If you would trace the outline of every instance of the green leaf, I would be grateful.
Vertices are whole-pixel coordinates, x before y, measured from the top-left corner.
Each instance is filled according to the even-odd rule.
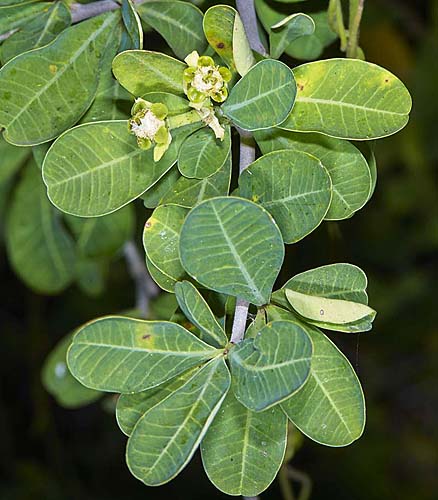
[[[0,139],[0,186],[2,186],[9,183],[15,174],[29,156],[31,151],[28,148],[16,147],[8,143],[1,138]]]
[[[195,367],[159,386],[139,393],[129,394],[121,394],[117,402],[116,413],[117,422],[122,432],[128,436],[132,434],[134,428],[140,418],[156,405],[171,395],[189,380],[201,367]]]
[[[184,96],[183,83],[183,73],[186,65],[174,58],[160,53],[142,50],[128,50],[116,56],[113,62],[113,72],[120,84],[136,97],[142,97],[144,94],[158,91],[171,93]]]
[[[6,232],[6,241],[9,260],[15,271],[28,286],[39,292],[50,294],[58,293],[70,284],[74,276],[74,265],[75,261],[74,242],[61,224],[59,215],[47,199],[39,168],[31,161],[26,167],[24,174],[15,191],[8,213]]]
[[[237,399],[246,407],[255,411],[261,411],[279,403],[301,387],[309,376],[312,352],[312,342],[304,329],[298,325],[289,321],[275,321],[264,326],[254,339],[245,339],[230,350],[229,358],[233,380],[232,388]]]
[[[80,125],[66,132],[58,138],[48,152],[43,167],[43,178],[48,190],[48,195],[51,201],[64,212],[83,217],[95,217],[113,212],[135,199],[159,180],[175,163],[180,142],[192,131],[194,126],[183,127],[173,134],[173,140],[169,149],[159,162],[153,161],[153,149],[145,151],[138,147],[135,136],[128,134],[127,121],[104,121]]]
[[[201,54],[205,51],[206,45],[202,26],[203,18],[202,12],[194,5],[187,2],[173,0],[171,1],[164,1],[149,1],[137,7],[140,17],[155,30],[161,34],[178,58],[183,59],[194,50]]]
[[[160,203],[160,202],[166,194],[176,183],[181,177],[181,175],[176,165],[170,169],[160,180],[144,193],[141,196],[141,200],[142,199],[146,208],[156,208]]]
[[[246,130],[256,130],[269,128],[278,125],[284,121],[289,114],[293,106],[296,93],[296,85],[291,69],[282,62],[271,59],[266,59],[253,66],[243,78],[233,87],[228,98],[222,106],[223,113],[236,125]]]
[[[169,276],[160,271],[148,258],[146,254],[146,265],[149,273],[158,286],[162,289],[170,293],[174,293],[174,288],[177,281]]]
[[[376,65],[356,59],[329,59],[301,65],[293,70],[298,88],[295,104],[292,112],[285,122],[281,124],[281,128],[299,132],[318,132],[335,137],[348,139],[369,140],[394,134],[407,124],[412,102],[408,91],[402,82],[388,71]]]
[[[307,436],[317,442],[329,446],[346,446],[359,438],[362,434],[365,423],[365,401],[359,380],[348,360],[324,334],[315,328],[302,325],[312,340],[314,348],[313,352],[310,376],[302,388],[288,399],[281,403],[281,407],[296,427]],[[272,310],[272,306],[268,306],[268,316]]]
[[[56,399],[57,403],[66,408],[78,408],[94,402],[102,396],[102,393],[85,387],[76,380],[71,374],[66,363],[66,354],[72,340],[73,334],[69,334],[59,341],[46,359],[42,371],[42,382],[46,390]]]
[[[207,364],[173,394],[146,413],[137,423],[128,442],[127,451],[127,464],[132,474],[148,486],[158,486],[171,480],[183,469],[190,460],[220,407],[230,386],[230,375],[223,358],[213,360]]]
[[[154,103],[160,103],[165,104],[169,111],[168,116],[174,116],[183,114],[193,109],[190,106],[190,102],[185,98],[180,97],[170,93],[162,92],[152,92],[144,95],[143,98],[148,101]]]
[[[313,35],[315,28],[315,24],[312,18],[306,14],[296,13],[297,14],[292,14],[281,21],[271,26],[270,35],[269,33],[270,42],[271,58],[278,59],[293,41],[303,36]]]
[[[366,305],[355,302],[336,299],[331,299],[299,293],[289,289],[285,289],[285,294],[287,299],[294,309],[303,317],[316,321],[324,321],[324,323],[339,324],[346,324],[361,320],[376,313],[371,308]]]
[[[238,297],[258,305],[262,305],[268,302],[272,288],[284,258],[284,247],[280,231],[269,214],[258,205],[243,199],[232,197],[217,197],[203,202],[192,209],[187,216],[180,235],[180,256],[183,267],[195,280],[213,290]]]
[[[111,39],[111,46],[106,50],[101,63],[99,82],[94,101],[83,117],[81,119],[79,123],[84,123],[97,121],[126,119],[130,117],[133,100],[130,94],[122,87],[119,84],[112,74],[112,61],[118,52],[121,38],[122,38],[122,31],[114,33]]]
[[[247,329],[245,333],[245,339],[251,338],[255,338],[260,331],[266,324],[266,316],[264,308],[258,308],[257,311],[256,316]]]
[[[260,131],[256,132],[255,136],[258,144],[264,154],[277,150],[286,149],[306,152],[317,158],[327,170],[331,178],[333,195],[325,220],[340,220],[350,217],[357,211],[363,207],[369,198],[372,185],[370,170],[365,159],[359,150],[348,141],[333,138],[319,134],[306,134],[291,132],[285,130],[275,129],[274,130]]]
[[[231,134],[229,126],[225,126],[225,136],[223,141],[216,138],[213,132],[210,128],[204,127],[187,138],[182,145],[178,157],[178,167],[180,172],[186,177],[200,179],[213,175],[223,166],[229,155],[231,150]]]
[[[173,205],[162,205],[155,209],[152,215],[145,224],[143,235],[143,242],[147,257],[154,266],[163,274],[176,281],[183,279],[187,276],[185,271],[181,263],[179,253],[179,244],[181,229],[188,210],[179,206]]]
[[[205,200],[215,197],[228,195],[230,186],[232,169],[232,159],[230,154],[225,162],[217,172],[211,176],[203,179],[191,179],[181,176],[165,194],[161,199],[161,203],[173,203],[187,208],[191,208],[196,205]]]
[[[203,27],[206,38],[210,45],[232,71],[237,72],[242,76],[246,74],[250,68],[255,62],[240,16],[234,8],[224,5],[216,5],[209,8],[204,15]]]
[[[318,59],[324,51],[326,47],[330,46],[337,38],[336,33],[331,30],[328,21],[327,11],[325,11],[310,13],[310,16],[313,20],[315,24],[315,30],[313,34],[304,36],[292,41],[286,49],[286,53],[293,58],[303,60],[311,60]]]
[[[72,374],[85,386],[103,391],[129,393],[142,391],[156,386],[167,381],[188,369],[218,355],[221,352],[204,343],[184,328],[174,323],[155,321],[145,321],[122,317],[110,316],[93,321],[87,324],[78,331],[68,352],[67,361]]]
[[[0,5],[0,33],[2,34],[21,27],[32,21],[33,18],[46,11],[50,8],[51,4],[47,2],[32,3],[30,2],[23,5],[10,5],[15,2],[8,2],[8,4],[1,2]]]
[[[239,189],[241,195],[261,204],[274,218],[280,229],[285,243],[295,243],[310,233],[321,223],[329,208],[332,196],[332,188],[330,176],[325,168],[318,159],[305,152],[290,150],[272,152],[263,156],[254,162],[241,173],[239,180]]]
[[[285,50],[288,55],[296,59],[309,60],[316,59],[321,55],[325,48],[335,40],[337,36],[330,28],[328,21],[327,11],[307,13],[312,19],[315,25],[315,30],[312,34],[303,36],[289,43]],[[266,31],[270,34],[272,33],[271,27],[282,21],[286,15],[290,14],[290,8],[285,9],[283,6],[279,6],[278,3],[269,2],[265,0],[256,0],[255,3],[258,16],[262,23]]]
[[[241,495],[247,497],[254,497],[265,491],[273,481],[282,463],[286,447],[287,433],[287,417],[277,408],[257,413],[247,409],[237,401],[233,394],[229,392],[213,422],[206,434],[201,444],[202,459],[205,470],[211,482],[220,490],[228,495]]]
[[[135,219],[133,210],[131,206],[127,206],[119,210],[103,217],[93,218],[81,218],[73,216],[66,216],[66,220],[72,231],[77,241],[77,249],[82,256],[92,258],[110,256],[116,253],[133,234],[135,225]]]
[[[97,260],[84,257],[78,257],[76,263],[76,281],[78,286],[82,292],[92,297],[96,297],[102,294],[105,288],[105,280],[107,272],[107,262],[101,259]]]
[[[122,18],[125,29],[122,39],[122,48],[137,49],[143,49],[143,32],[140,19],[134,6],[132,0],[123,0],[121,7]]]
[[[223,329],[219,324],[209,306],[205,300],[193,284],[187,281],[182,281],[175,284],[175,292],[178,303],[185,316],[201,331],[201,339],[208,343],[217,347],[223,347],[228,343],[228,339]]]
[[[34,17],[33,17],[15,33],[4,41],[1,47],[1,61],[4,64],[17,55],[28,50],[41,47],[47,44],[57,37],[59,34],[71,24],[71,17],[69,9],[61,2],[56,2],[49,8],[45,9]]]
[[[95,97],[99,78],[100,60],[116,28],[117,13],[110,13],[103,16],[98,16],[66,29],[55,41],[41,48],[19,55],[5,65],[0,71],[0,124],[5,128],[4,137],[9,142],[19,145],[34,145],[49,141],[74,125],[85,112]]]
[[[368,299],[366,292],[367,280],[365,273],[361,269],[354,265],[341,263],[323,266],[298,274],[288,281],[281,290],[275,292],[272,296],[272,301],[286,308],[291,308],[285,296],[285,289],[290,289],[300,293],[322,297],[342,300],[367,305]],[[338,331],[353,332],[367,331],[371,329],[375,314],[374,310],[370,315],[361,320],[342,325],[334,325],[327,322],[322,318],[318,318],[318,321],[314,321],[307,318],[306,321],[326,329]]]

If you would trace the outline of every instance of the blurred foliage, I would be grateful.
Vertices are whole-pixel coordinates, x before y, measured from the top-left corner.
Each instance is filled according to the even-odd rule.
[[[364,437],[347,449],[324,448],[307,440],[293,459],[293,467],[309,474],[313,483],[312,499],[361,500],[433,500],[438,490],[438,432],[436,424],[438,405],[438,309],[436,305],[438,274],[438,143],[436,136],[438,109],[438,2],[434,0],[367,0],[360,41],[367,60],[383,65],[407,82],[414,98],[414,110],[410,124],[402,133],[379,142],[376,152],[379,175],[376,192],[369,205],[348,221],[323,225],[299,245],[290,245],[279,285],[294,273],[332,262],[352,262],[365,269],[369,277],[371,302],[379,312],[372,333],[357,335],[329,334],[358,370],[368,401],[368,422]],[[4,246],[0,246],[0,318],[2,342],[0,409],[0,425],[3,431],[0,448],[0,499],[5,500],[102,500],[171,498],[175,499],[225,498],[205,478],[198,457],[174,482],[158,489],[148,489],[132,478],[120,459],[126,440],[116,428],[115,418],[106,415],[113,403],[108,398],[80,410],[62,409],[42,387],[40,372],[46,356],[62,337],[82,323],[98,316],[131,307],[134,302],[134,288],[122,259],[112,262],[105,294],[88,298],[73,286],[58,297],[46,297],[33,293],[18,280],[7,263]],[[274,484],[262,498],[280,499],[279,487]],[[161,308],[172,307],[172,299],[165,299],[153,312],[159,317]],[[137,203],[138,220],[145,220],[149,212]],[[148,34],[148,45],[160,46],[159,36]],[[336,43],[327,50],[330,56],[340,55]]]

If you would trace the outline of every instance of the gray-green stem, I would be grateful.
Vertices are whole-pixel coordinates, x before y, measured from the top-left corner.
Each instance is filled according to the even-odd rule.
[[[129,272],[136,286],[136,309],[139,310],[144,318],[148,318],[150,300],[159,294],[159,290],[157,286],[150,276],[144,261],[138,249],[133,241],[127,241],[123,247],[123,251],[127,264]]]
[[[346,54],[348,58],[357,58],[358,53],[360,25],[362,17],[364,6],[365,0],[350,0],[349,9],[349,34]]]

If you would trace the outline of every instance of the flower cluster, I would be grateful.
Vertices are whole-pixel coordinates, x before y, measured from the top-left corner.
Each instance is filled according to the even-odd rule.
[[[227,83],[231,80],[232,74],[228,68],[218,66],[210,56],[200,56],[195,50],[184,59],[188,66],[184,72],[184,90],[189,100],[200,108],[210,98],[214,101],[220,103],[224,102],[228,95],[228,87]]]
[[[151,103],[141,98],[137,98],[134,104],[131,112],[132,116],[128,123],[129,131],[137,137],[137,142],[139,147],[146,150],[154,146],[154,161],[159,161],[167,150],[171,142],[172,138],[168,127],[166,123],[166,118],[168,114],[168,109],[163,103]]]

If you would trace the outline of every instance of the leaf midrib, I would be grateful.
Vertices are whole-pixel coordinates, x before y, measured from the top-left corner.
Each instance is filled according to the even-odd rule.
[[[345,102],[340,100],[336,101],[335,100],[318,98],[297,96],[296,98],[296,102],[299,102],[315,104],[330,105],[340,107],[345,107],[355,109],[359,109],[363,110],[367,112],[388,114],[403,117],[407,116],[407,113],[403,113],[376,108],[372,108],[367,106],[359,105],[354,104]]]

